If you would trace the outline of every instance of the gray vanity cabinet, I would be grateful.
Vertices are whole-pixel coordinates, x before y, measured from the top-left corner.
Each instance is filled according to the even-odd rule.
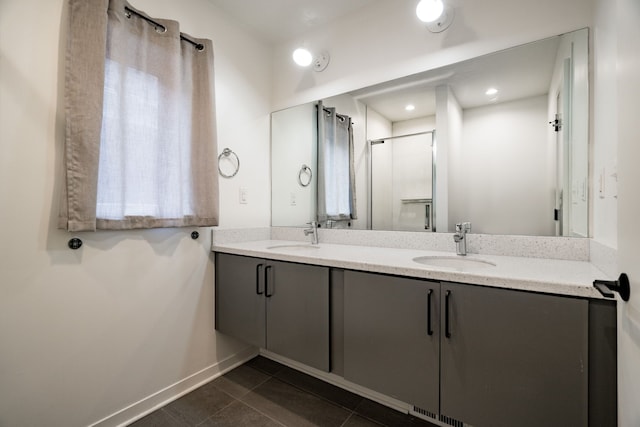
[[[215,326],[218,331],[237,338],[257,347],[266,348],[266,341],[265,325],[266,319],[266,307],[264,295],[264,270],[265,260],[253,258],[216,253],[215,258]]]
[[[545,426],[588,426],[588,336],[589,300],[451,283],[442,283],[441,311],[444,317],[441,323],[440,396],[441,414],[474,426],[510,427]]]
[[[344,377],[348,380],[415,406],[419,412],[449,424],[498,427],[557,426],[587,426],[590,406],[588,384],[589,358],[589,300],[496,288],[414,279],[352,271],[344,271]]]
[[[344,378],[402,401],[411,403],[434,414],[438,412],[439,397],[440,284],[436,282],[352,271],[344,271]]]
[[[302,363],[329,372],[329,268],[323,267],[291,263],[220,253],[215,253],[216,315],[215,326],[218,331],[235,337],[258,347],[265,348],[275,353]]]

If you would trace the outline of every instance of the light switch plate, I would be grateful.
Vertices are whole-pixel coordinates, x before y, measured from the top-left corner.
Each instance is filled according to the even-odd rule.
[[[248,204],[248,189],[245,187],[240,187],[239,192],[239,203],[242,204]]]

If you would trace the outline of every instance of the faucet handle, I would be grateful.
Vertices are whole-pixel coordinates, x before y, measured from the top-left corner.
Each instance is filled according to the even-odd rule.
[[[456,229],[456,232],[467,232],[471,231],[471,223],[469,222],[464,222],[462,223],[458,223],[455,225]]]

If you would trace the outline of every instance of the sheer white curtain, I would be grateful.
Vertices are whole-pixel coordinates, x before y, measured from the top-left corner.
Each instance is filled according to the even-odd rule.
[[[177,22],[149,17],[122,0],[101,1],[69,0],[69,27],[65,93],[67,129],[65,155],[65,183],[59,225],[71,231],[103,229],[118,229],[218,225],[218,189],[216,159],[213,60],[211,40],[197,39],[181,34]]]
[[[319,221],[357,219],[355,195],[353,131],[350,117],[338,114],[335,108],[323,106],[322,102],[318,102],[318,192],[317,215]]]

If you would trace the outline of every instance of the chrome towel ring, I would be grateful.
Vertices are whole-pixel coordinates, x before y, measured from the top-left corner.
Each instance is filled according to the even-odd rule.
[[[298,176],[298,180],[299,184],[303,187],[305,187],[309,186],[312,180],[312,171],[310,167],[305,164],[303,164],[299,172]],[[303,179],[303,174],[309,175],[306,181],[306,184]]]
[[[218,157],[218,168],[219,172],[222,177],[229,178],[234,177],[238,173],[240,166],[240,162],[239,158],[236,153],[228,148],[224,148],[222,152]],[[222,171],[221,166],[221,160],[224,156],[230,163],[235,163],[233,173],[226,173]],[[231,156],[236,157],[234,162]]]

